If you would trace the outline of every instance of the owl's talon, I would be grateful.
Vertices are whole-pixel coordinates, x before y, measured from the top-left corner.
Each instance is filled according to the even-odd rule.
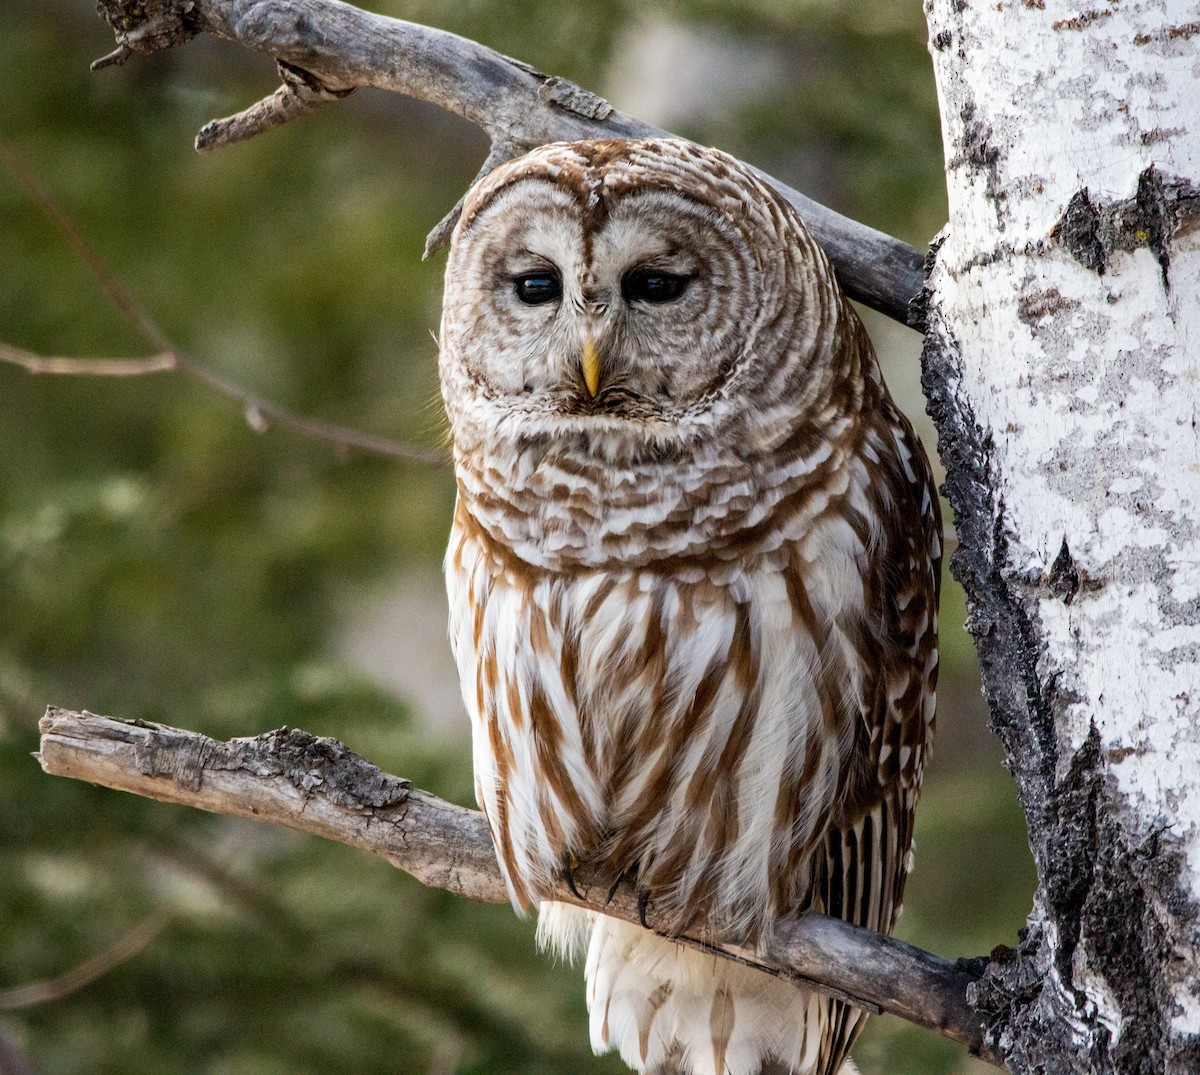
[[[640,868],[640,862],[636,862],[632,865],[619,871],[615,879],[612,883],[608,891],[605,902],[606,904],[611,903],[619,888],[624,881],[629,880],[632,884],[638,876]]]
[[[577,887],[574,880],[574,872],[579,868],[580,864],[579,860],[569,852],[565,852],[563,857],[562,870],[562,877],[571,893],[582,901],[584,898]]]
[[[651,895],[650,890],[644,887],[640,887],[637,892],[637,908],[639,921],[643,927],[650,928],[647,919],[647,913]]]

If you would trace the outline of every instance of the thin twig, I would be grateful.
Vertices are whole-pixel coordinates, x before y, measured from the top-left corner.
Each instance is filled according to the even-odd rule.
[[[88,358],[39,355],[0,340],[0,361],[21,367],[31,374],[45,375],[92,376],[141,376],[159,372],[175,371],[178,367],[178,357],[173,351],[138,359],[114,358]]]
[[[106,950],[86,960],[59,976],[0,991],[0,1010],[12,1011],[61,1000],[100,978],[122,964],[134,958],[153,942],[172,920],[168,912],[160,911],[152,914],[132,928]]]
[[[78,258],[90,271],[105,293],[127,322],[152,346],[159,352],[170,352],[176,350],[165,334],[130,292],[122,285],[97,251],[84,237],[70,216],[48,187],[44,184],[7,138],[0,134],[0,157],[9,171],[31,199],[35,201],[64,237]]]
[[[51,708],[43,719],[39,759],[45,771],[196,808],[273,823],[349,844],[381,857],[426,884],[488,903],[508,901],[484,818],[479,812],[455,806],[377,769],[335,741],[288,729],[224,743],[184,730]],[[712,938],[684,937],[680,941],[771,974],[793,979],[874,1012],[886,1011],[950,1037],[998,1064],[998,1055],[983,1043],[979,1022],[965,996],[976,976],[944,959],[887,936],[822,915],[809,914],[780,931],[770,961],[760,954],[714,943]],[[563,881],[553,898],[636,923],[645,911],[627,885],[606,900],[609,879],[577,874],[575,891]],[[656,919],[652,902],[647,921],[655,928]]]
[[[256,432],[263,433],[275,425],[310,439],[322,441],[344,451],[389,458],[395,458],[436,466],[448,466],[450,461],[448,453],[440,449],[409,444],[370,434],[337,424],[299,415],[238,385],[184,354],[172,351],[139,359],[45,356],[0,341],[0,362],[15,365],[34,375],[99,376],[140,376],[162,372],[177,372],[204,385],[213,391],[241,405],[246,422]]]
[[[256,432],[264,432],[272,426],[278,426],[308,438],[325,442],[347,451],[383,457],[403,459],[428,465],[447,466],[450,462],[449,453],[441,449],[410,444],[363,432],[331,422],[300,415],[272,401],[247,390],[191,358],[176,352],[176,365],[179,372],[242,406],[246,422]]]
[[[177,372],[240,405],[248,425],[259,434],[276,425],[304,437],[328,443],[343,451],[411,461],[440,467],[449,464],[449,454],[441,449],[410,444],[298,414],[237,384],[178,348],[89,243],[52,191],[46,186],[9,141],[0,134],[0,159],[24,190],[58,228],[77,257],[87,267],[126,322],[160,353],[144,358],[80,358],[40,355],[0,340],[0,361],[21,367],[31,374],[102,376],[137,376],[161,372]]]

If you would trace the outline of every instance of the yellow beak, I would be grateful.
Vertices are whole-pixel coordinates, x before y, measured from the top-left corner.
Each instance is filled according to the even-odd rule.
[[[601,369],[601,362],[598,350],[594,339],[589,335],[584,342],[581,355],[581,365],[585,384],[591,397],[596,397],[599,388]]]

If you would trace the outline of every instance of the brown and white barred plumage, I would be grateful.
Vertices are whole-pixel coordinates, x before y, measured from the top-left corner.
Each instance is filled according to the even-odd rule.
[[[907,873],[914,807],[933,728],[940,520],[927,460],[908,423],[893,407],[866,333],[794,210],[731,157],[664,139],[548,145],[491,173],[468,197],[447,267],[440,371],[455,447],[459,499],[446,562],[453,644],[473,728],[476,789],[515,906],[539,903],[571,863],[630,878],[675,929],[767,948],[778,924],[810,907],[880,930],[893,927]],[[549,902],[541,906],[541,937],[564,950],[585,939],[593,1046],[616,1049],[637,1071],[724,1075],[770,1072],[829,1075],[841,1068],[863,1019],[859,1010],[664,940],[642,928]],[[687,278],[673,301],[644,301],[627,289],[634,269]],[[514,279],[542,271],[561,281],[561,298],[532,305],[515,294]],[[591,337],[602,375],[589,389],[582,356]]]

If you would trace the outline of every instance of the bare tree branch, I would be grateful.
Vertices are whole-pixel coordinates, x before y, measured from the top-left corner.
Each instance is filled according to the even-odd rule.
[[[46,773],[75,778],[159,800],[271,823],[336,840],[377,855],[426,884],[485,902],[508,902],[485,821],[481,813],[453,805],[381,771],[336,741],[285,728],[253,738],[219,742],[193,732],[142,722],[131,722],[51,707],[43,718],[39,760]],[[810,912],[783,933],[769,958],[706,938],[684,937],[677,940],[778,976],[787,977],[873,1012],[888,1012],[954,1039],[995,1064],[998,1055],[983,1048],[980,1027],[966,996],[977,977],[966,969],[893,938]],[[635,923],[640,915],[636,893],[622,885],[607,903],[607,878],[577,876],[575,892],[563,882],[554,898]],[[652,903],[645,922],[657,927]]]
[[[174,352],[166,352],[144,358],[109,358],[46,356],[37,354],[4,342],[0,340],[0,361],[17,366],[35,375],[100,376],[129,377],[176,370],[178,358]]]
[[[315,77],[280,60],[277,64],[282,83],[278,90],[249,108],[233,116],[208,122],[195,137],[195,149],[201,152],[233,144],[311,113],[322,105],[342,98],[353,92],[353,88],[337,90],[329,89]]]
[[[273,128],[361,85],[385,89],[432,103],[481,127],[500,151],[510,157],[547,142],[595,138],[667,136],[667,132],[620,112],[594,94],[560,78],[548,76],[477,43],[446,32],[365,12],[336,0],[99,0],[98,9],[115,31],[118,49],[97,63],[122,63],[130,51],[149,53],[183,44],[198,33],[213,34],[270,56],[283,65],[284,85],[280,91],[235,117],[206,124],[197,140],[198,149],[227,144]],[[917,300],[924,282],[923,253],[902,242],[834,212],[760,172],[797,209],[834,264],[842,286],[850,296],[900,322],[923,330],[923,311]],[[434,246],[449,233],[443,222],[431,237]]]
[[[0,135],[0,160],[29,195],[58,228],[79,260],[87,267],[126,322],[160,353],[143,358],[83,358],[39,355],[0,340],[0,361],[18,366],[35,375],[138,376],[161,372],[178,372],[241,406],[247,425],[260,434],[275,425],[305,437],[330,443],[342,451],[402,459],[429,465],[446,466],[450,461],[449,453],[439,448],[412,445],[298,414],[235,383],[179,349],[109,267],[97,250],[89,243],[60,202],[6,138]]]
[[[0,133],[0,160],[28,195],[54,224],[80,261],[87,267],[106,295],[129,325],[160,353],[175,350],[167,336],[128,290],[121,283],[94,247],[88,242],[60,202],[8,139]]]
[[[440,449],[408,444],[295,413],[238,385],[178,351],[170,351],[140,359],[48,356],[39,355],[0,341],[0,362],[16,365],[35,375],[102,376],[140,376],[161,372],[177,372],[199,382],[219,394],[242,405],[245,421],[255,432],[264,433],[275,425],[308,438],[325,442],[343,451],[407,460],[433,466],[449,466],[450,454]]]
[[[0,1010],[11,1011],[60,1000],[93,982],[139,954],[155,940],[172,919],[167,912],[157,912],[138,923],[107,949],[54,978],[0,990]]]

